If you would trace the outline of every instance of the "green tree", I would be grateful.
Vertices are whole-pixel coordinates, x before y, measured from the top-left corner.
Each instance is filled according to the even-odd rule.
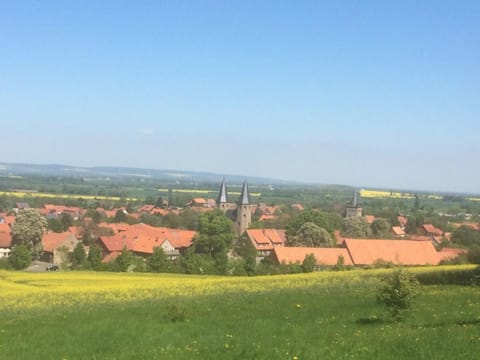
[[[119,271],[124,272],[128,270],[129,266],[133,264],[134,260],[133,255],[125,246],[122,250],[121,254],[115,259],[115,264],[118,270]]]
[[[256,263],[257,251],[251,242],[247,235],[243,234],[240,238],[236,245],[235,249],[238,255],[240,255],[244,260],[244,269],[249,276],[255,274],[256,268]]]
[[[463,245],[468,246],[476,245],[480,245],[480,231],[471,228],[463,225],[454,231],[451,238],[452,242]]]
[[[194,241],[194,246],[195,252],[209,255],[213,258],[218,254],[226,252],[231,247],[234,237],[233,226],[231,220],[227,218],[223,212],[219,210],[214,210],[202,214],[199,219],[199,232]]]
[[[315,270],[316,263],[316,259],[313,253],[306,255],[302,263],[302,268],[303,272],[307,273],[312,272]]]
[[[83,242],[79,241],[81,242],[78,242],[74,249],[72,253],[72,260],[71,265],[72,269],[80,269],[84,267],[86,261],[86,257],[85,248],[83,244]]]
[[[116,213],[114,219],[114,221],[118,223],[121,222],[128,222],[128,216],[126,212],[122,209],[118,209]]]
[[[400,320],[402,317],[404,312],[411,308],[412,302],[413,300],[418,294],[419,283],[415,276],[401,269],[396,269],[384,277],[380,286],[377,291],[377,302],[385,306],[394,320]]]
[[[20,244],[13,247],[13,248],[8,259],[8,260],[10,264],[14,269],[19,270],[24,269],[29,266],[32,260],[32,256],[30,252],[26,246]]]
[[[342,227],[343,233],[345,236],[349,236],[359,238],[364,238],[369,236],[370,227],[366,220],[362,217],[351,217],[353,218],[348,218],[344,220]]]
[[[101,249],[98,245],[94,244],[92,246],[91,244],[88,254],[87,259],[90,266],[93,270],[98,270],[101,268],[102,260],[102,254]]]
[[[316,247],[330,247],[334,245],[333,239],[329,233],[324,229],[312,222],[306,222],[298,229],[297,233],[293,236],[288,238],[288,245],[293,246]]]
[[[391,230],[391,226],[389,222],[385,219],[383,218],[375,218],[375,219],[372,224],[371,227],[373,234],[377,237],[389,237],[390,235]]]
[[[169,271],[170,267],[170,261],[163,248],[159,247],[155,247],[152,254],[147,260],[147,270],[151,272],[165,272]]]
[[[57,233],[60,233],[64,231],[63,226],[60,220],[56,218],[52,218],[47,220],[47,229]]]
[[[67,231],[69,228],[70,227],[74,225],[74,221],[72,216],[70,214],[66,213],[62,213],[60,217],[60,221],[62,225],[63,231]]]
[[[12,240],[13,245],[24,245],[31,253],[34,259],[38,258],[43,250],[41,242],[42,236],[47,227],[47,220],[38,212],[34,209],[24,209],[19,212],[14,223],[13,223],[11,228]]]
[[[94,211],[93,215],[92,216],[92,222],[95,224],[99,224],[102,220],[103,216],[102,215],[99,211]]]
[[[300,228],[306,223],[313,223],[320,227],[324,229],[328,232],[332,234],[335,229],[335,225],[331,223],[331,217],[326,213],[320,211],[306,210],[294,217],[286,227],[287,233],[286,231],[287,237],[291,237],[295,236]]]

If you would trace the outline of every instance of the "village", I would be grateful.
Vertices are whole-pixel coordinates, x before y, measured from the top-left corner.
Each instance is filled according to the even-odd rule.
[[[35,210],[50,224],[61,224],[52,230],[53,225],[41,233],[41,251],[37,259],[60,269],[72,269],[72,255],[77,247],[81,246],[86,259],[92,247],[100,251],[102,265],[113,263],[126,251],[139,261],[144,263],[159,247],[170,262],[179,261],[187,252],[192,250],[199,235],[198,229],[185,229],[181,225],[176,228],[161,226],[153,222],[145,223],[141,219],[160,219],[167,216],[177,217],[188,212],[198,217],[214,211],[228,220],[234,233],[224,252],[230,261],[244,258],[246,253],[238,250],[240,244],[245,241],[257,265],[263,262],[278,266],[301,265],[310,257],[314,260],[313,269],[317,270],[335,267],[352,267],[434,265],[453,261],[467,253],[466,249],[451,243],[452,233],[443,231],[431,224],[422,224],[413,235],[405,232],[409,217],[402,215],[397,216],[398,224],[390,227],[386,236],[355,236],[342,228],[329,228],[330,234],[325,230],[319,235],[318,228],[307,215],[294,234],[291,230],[268,227],[278,215],[281,205],[274,206],[259,202],[252,202],[246,181],[243,185],[240,196],[234,200],[228,195],[226,179],[222,179],[217,199],[195,197],[182,208],[170,207],[167,201],[130,208],[123,207],[106,209],[102,208],[89,209],[73,206],[46,204]],[[29,204],[19,202],[11,211],[0,213],[0,258],[6,259],[11,255],[15,242],[11,229],[15,226],[16,218],[25,211],[31,211]],[[346,205],[343,216],[345,222],[358,222],[369,229],[379,225],[374,216],[364,213],[355,190],[351,201]],[[296,203],[288,206],[296,218],[310,214],[315,214],[315,210],[306,210],[302,204]],[[462,226],[480,232],[480,224],[466,222],[452,224],[457,228]],[[135,270],[134,266],[128,266],[129,270]],[[257,220],[252,224],[253,217]]]

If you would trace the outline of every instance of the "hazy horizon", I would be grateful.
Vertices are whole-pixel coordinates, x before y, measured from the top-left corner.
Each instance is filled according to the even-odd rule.
[[[478,135],[480,128],[480,3],[473,1],[433,1],[389,3],[375,1],[330,3],[314,1],[295,2],[215,1],[198,2],[118,1],[87,2],[39,1],[10,2],[0,5],[0,110],[2,161],[9,163],[63,164],[75,166],[114,166],[206,172],[272,178],[313,183],[438,191],[480,193],[479,146]]]

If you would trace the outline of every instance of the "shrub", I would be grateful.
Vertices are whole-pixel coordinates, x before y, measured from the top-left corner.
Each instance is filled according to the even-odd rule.
[[[387,275],[382,279],[382,283],[377,292],[377,302],[385,306],[394,320],[400,320],[406,310],[410,309],[413,299],[417,296],[419,283],[415,276],[401,269],[397,269]]]
[[[29,266],[32,260],[32,255],[31,253],[26,246],[22,245],[15,245],[12,250],[9,258],[9,262],[12,267],[17,270],[20,270],[25,268]]]
[[[306,255],[302,263],[302,268],[303,272],[307,273],[312,272],[315,270],[316,263],[316,259],[313,253]]]

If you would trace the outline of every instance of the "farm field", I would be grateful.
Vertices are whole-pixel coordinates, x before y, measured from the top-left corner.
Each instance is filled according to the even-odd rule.
[[[392,323],[375,302],[375,288],[381,275],[392,270],[353,270],[347,271],[246,278],[203,276],[69,272],[48,273],[0,272],[0,358],[5,359],[233,359],[336,359],[340,358],[371,359],[412,359],[421,358],[450,359],[454,358],[475,359],[480,351],[480,287],[454,285],[424,285],[412,311],[404,322]],[[452,271],[453,267],[410,269],[420,274]]]
[[[0,192],[0,196],[4,195],[5,196],[20,198],[26,197],[26,196],[34,198],[50,198],[73,199],[98,200],[120,201],[123,198],[116,196],[89,195],[71,194],[63,194],[49,193],[39,192],[9,191]],[[126,201],[137,201],[137,198],[125,198]]]
[[[392,191],[378,190],[373,190],[361,189],[359,193],[362,198],[378,198],[401,199],[414,199],[416,194],[405,192]],[[437,200],[442,200],[443,196],[440,195],[428,194],[418,196],[424,199]]]

